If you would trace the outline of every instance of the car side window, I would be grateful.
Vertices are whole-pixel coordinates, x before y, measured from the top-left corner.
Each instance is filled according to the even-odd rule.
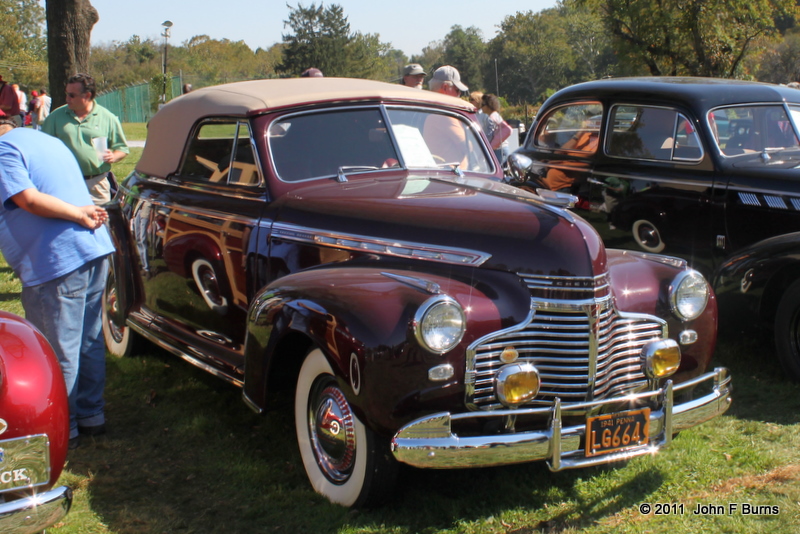
[[[221,184],[228,183],[239,185],[257,185],[261,182],[250,138],[250,129],[246,122],[234,120],[214,120],[203,123],[197,128],[194,136],[191,140],[179,173],[182,179]]]
[[[766,105],[762,106],[736,106],[712,110],[708,115],[708,122],[721,153],[725,156],[735,156],[744,154],[775,150],[800,148],[800,143],[793,123],[782,105]]]
[[[657,107],[626,105],[613,106],[610,112],[608,133],[606,137],[606,153],[611,156],[636,159],[664,161],[699,161],[703,154],[701,142],[691,121],[682,114],[673,109]]]
[[[595,152],[597,148],[603,109],[601,103],[580,103],[564,106],[556,109],[541,120],[539,129],[534,137],[534,144],[539,147],[553,149],[586,152]]]

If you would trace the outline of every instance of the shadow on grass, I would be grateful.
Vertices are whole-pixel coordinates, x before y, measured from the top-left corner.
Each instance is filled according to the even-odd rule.
[[[658,471],[645,471],[624,482],[610,482],[600,497],[584,499],[576,486],[596,476],[603,478],[609,467],[551,473],[543,463],[468,470],[421,470],[403,467],[393,501],[380,509],[355,511],[331,504],[311,491],[296,448],[291,399],[280,399],[275,409],[262,417],[251,412],[241,399],[241,391],[165,353],[155,352],[134,359],[108,359],[107,412],[109,434],[99,438],[84,438],[81,448],[70,452],[67,470],[84,478],[93,513],[114,533],[165,532],[351,532],[436,533],[464,522],[479,522],[511,510],[543,510],[541,528],[585,525],[602,516],[615,513],[640,501],[660,487],[663,479]],[[562,502],[573,503],[559,510]]]
[[[733,402],[727,413],[740,419],[781,424],[794,424],[800,422],[800,384],[791,381],[778,362],[771,331],[750,328],[744,329],[726,328],[720,331],[720,338],[711,367],[722,365],[730,369],[733,385]]]

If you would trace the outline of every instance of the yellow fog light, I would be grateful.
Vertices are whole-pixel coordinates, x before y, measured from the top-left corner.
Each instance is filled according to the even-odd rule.
[[[495,387],[497,398],[504,406],[513,407],[529,402],[535,398],[539,391],[540,385],[540,378],[538,370],[532,365],[528,363],[517,363],[509,365],[503,366],[498,372],[495,379]]]
[[[678,344],[675,340],[669,339],[649,343],[642,348],[642,356],[644,360],[645,373],[650,378],[664,378],[672,375],[679,369],[681,358],[681,352]]]

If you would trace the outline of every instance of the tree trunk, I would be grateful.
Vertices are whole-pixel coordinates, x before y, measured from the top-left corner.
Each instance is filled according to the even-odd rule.
[[[90,37],[92,29],[99,19],[98,13],[88,0],[46,0],[47,37],[49,72],[49,84],[53,110],[64,104],[66,80],[71,76],[80,72],[88,73],[90,50]]]

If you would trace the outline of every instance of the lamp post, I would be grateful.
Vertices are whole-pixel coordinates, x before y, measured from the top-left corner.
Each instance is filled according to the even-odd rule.
[[[173,25],[171,21],[167,20],[161,24],[164,28],[162,35],[164,38],[164,48],[162,70],[162,92],[161,103],[164,104],[166,103],[166,95],[167,73],[167,55],[168,41],[170,34],[170,30]]]

